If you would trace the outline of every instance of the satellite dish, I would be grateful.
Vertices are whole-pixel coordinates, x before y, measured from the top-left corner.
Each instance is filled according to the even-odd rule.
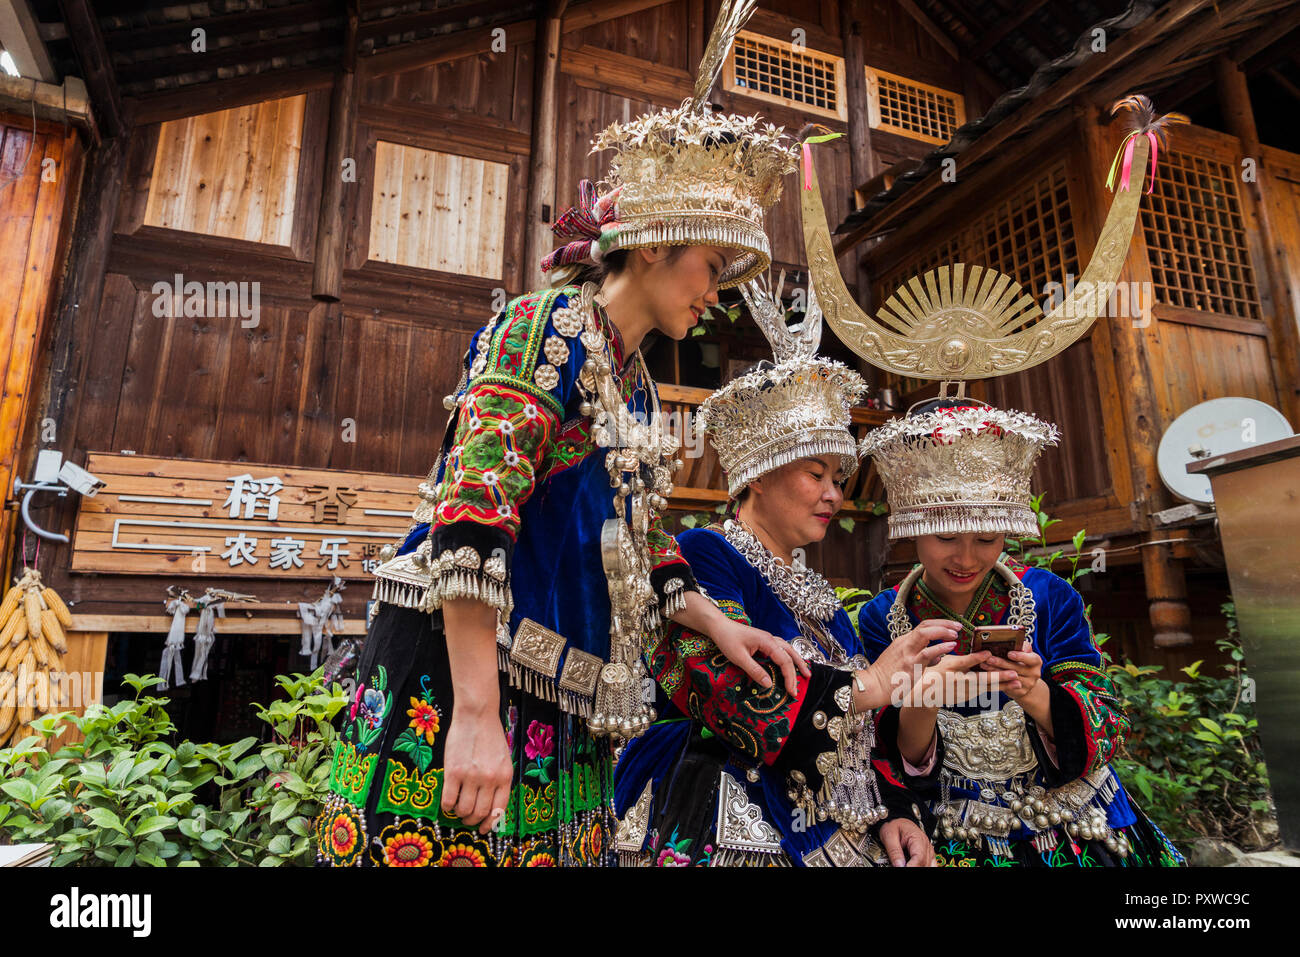
[[[1186,465],[1208,455],[1217,456],[1285,438],[1294,434],[1287,420],[1278,410],[1263,402],[1246,397],[1224,397],[1200,403],[1178,416],[1164,433],[1158,448],[1157,461],[1160,477],[1169,491],[1182,500],[1206,504],[1213,502],[1210,480],[1205,474],[1187,474]]]

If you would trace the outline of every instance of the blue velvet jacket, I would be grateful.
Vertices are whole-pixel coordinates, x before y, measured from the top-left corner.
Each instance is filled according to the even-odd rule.
[[[761,689],[720,654],[708,639],[673,624],[648,657],[651,670],[671,704],[664,719],[626,747],[615,769],[615,811],[622,817],[637,800],[648,781],[656,792],[700,735],[715,736],[727,746],[723,769],[743,786],[751,803],[762,809],[763,818],[779,832],[782,849],[794,863],[823,847],[839,827],[833,821],[811,822],[796,814],[789,796],[791,772],[800,772],[814,791],[822,785],[816,758],[836,747],[827,730],[827,716],[843,715],[834,694],[850,685],[853,671],[813,662],[811,679],[800,678],[798,695],[789,695],[776,668],[762,659],[774,680],[771,689]],[[796,619],[750,563],[716,529],[693,529],[678,535],[679,546],[701,586],[726,615],[792,641],[802,635]],[[880,743],[873,764],[890,817],[912,817],[912,795],[903,787],[892,748],[897,723],[887,732],[880,725]],[[847,614],[841,607],[827,629],[850,659],[865,667],[863,649]],[[709,817],[717,803],[717,790],[696,799],[710,802]],[[823,655],[829,657],[832,649],[817,644]]]
[[[413,526],[397,554],[410,553],[429,536],[434,557],[470,545],[483,561],[495,554],[505,559],[513,607],[509,623],[512,635],[522,619],[529,618],[566,638],[565,657],[573,647],[605,659],[608,655],[610,606],[600,550],[601,525],[615,514],[604,452],[591,437],[592,419],[579,410],[583,399],[576,381],[588,354],[577,331],[566,323],[563,332],[556,327],[555,315],[578,290],[572,287],[519,296],[474,336],[464,360],[465,376],[457,393],[458,407],[443,442],[441,464],[435,476],[437,501],[434,521]],[[598,320],[610,344],[616,370],[621,367],[627,407],[650,421],[652,380],[641,381],[638,364],[627,360],[616,328],[597,310]],[[651,525],[652,583],[662,599],[664,582],[680,577],[689,591],[695,582],[672,537],[663,532],[656,515]]]
[[[1121,746],[1130,724],[1100,659],[1081,597],[1070,584],[1050,571],[1007,562],[1008,566],[1025,583],[1033,598],[1036,612],[1031,647],[1043,658],[1042,677],[1048,684],[1054,737],[1049,748],[1033,719],[1025,715],[1027,734],[1037,762],[1033,781],[1046,789],[1058,788],[1105,767]],[[878,595],[860,610],[858,620],[861,641],[868,658],[874,660],[891,641],[886,617],[898,593],[892,588]],[[1004,624],[1009,608],[1007,583],[993,571],[965,616],[973,625]],[[1117,776],[1112,775],[1114,784],[1099,795],[1111,828],[1131,826],[1137,819]],[[919,581],[906,604],[911,627],[928,618],[956,618]],[[956,772],[951,792],[952,799],[978,798],[979,785]],[[965,630],[955,654],[968,653],[974,635]],[[954,714],[969,716],[981,713],[978,704],[951,709]],[[1033,833],[1021,825],[1009,834],[1012,841],[1031,838]],[[996,705],[999,711],[1011,700],[999,691]],[[932,809],[938,811],[938,794],[931,792]]]

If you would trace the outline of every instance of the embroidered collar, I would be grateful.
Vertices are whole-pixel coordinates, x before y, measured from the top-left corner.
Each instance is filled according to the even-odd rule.
[[[920,620],[931,618],[944,618],[958,622],[962,627],[958,648],[954,652],[966,655],[973,644],[974,632],[977,627],[1002,623],[1009,607],[1009,585],[996,570],[992,568],[983,580],[963,613],[955,612],[925,583],[923,577],[918,579],[908,598],[908,610]]]
[[[1031,640],[1036,617],[1033,595],[1023,581],[1027,567],[1017,563],[998,560],[991,573],[1002,580],[988,586],[979,605],[968,608],[966,616],[957,615],[932,596],[932,591],[919,588],[923,567],[918,563],[898,587],[894,600],[887,615],[891,639],[900,637],[911,629],[910,615],[922,620],[929,618],[946,618],[963,623],[961,639],[955,653],[966,654],[973,643],[973,631],[968,629],[968,624],[1010,624],[1024,626],[1026,639]]]

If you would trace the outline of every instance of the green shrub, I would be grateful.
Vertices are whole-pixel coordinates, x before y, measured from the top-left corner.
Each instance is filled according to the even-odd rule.
[[[1252,702],[1242,697],[1246,679],[1243,653],[1236,632],[1231,602],[1222,606],[1229,625],[1229,636],[1216,643],[1234,662],[1224,667],[1226,678],[1201,673],[1201,660],[1181,669],[1187,679],[1176,681],[1159,677],[1162,667],[1113,662],[1107,655],[1107,668],[1135,725],[1122,755],[1113,762],[1124,783],[1140,793],[1144,808],[1175,841],[1207,836],[1226,840],[1250,850],[1272,843],[1263,826],[1270,816],[1271,796]]]
[[[327,690],[317,674],[276,677],[289,699],[253,707],[270,728],[271,740],[263,743],[253,736],[231,744],[168,743],[175,729],[166,710],[169,699],[146,693],[162,680],[156,676],[127,675],[124,682],[135,689],[135,697],[108,707],[92,705],[82,718],[69,713],[49,715],[32,723],[38,734],[0,752],[0,834],[11,843],[47,841],[56,845],[55,865],[255,865],[310,864],[313,859],[311,825],[325,793],[336,731],[329,722],[346,703],[339,685]],[[85,740],[49,750],[62,727],[78,727]],[[199,793],[215,792],[215,799],[203,804]]]

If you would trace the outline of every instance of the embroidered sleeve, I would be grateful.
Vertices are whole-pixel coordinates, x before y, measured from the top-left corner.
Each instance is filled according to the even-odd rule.
[[[1042,768],[1052,786],[1058,786],[1099,769],[1108,763],[1121,747],[1130,727],[1130,722],[1110,678],[1101,667],[1081,597],[1066,582],[1052,589],[1051,627],[1041,653],[1045,659],[1043,678],[1048,682],[1055,753],[1054,763],[1038,729],[1030,737]]]
[[[519,509],[532,493],[559,426],[565,388],[573,379],[568,346],[548,319],[560,293],[554,291],[517,298],[476,336],[467,357],[466,384],[456,397],[458,407],[454,432],[428,500],[433,512],[428,538],[414,559],[427,563],[432,581],[422,606],[427,610],[439,608],[445,599],[468,597],[485,602],[508,616],[511,607],[509,582],[511,558],[519,527]]]
[[[652,673],[676,707],[702,723],[742,755],[763,762],[790,775],[801,774],[814,791],[821,788],[826,759],[818,756],[834,752],[836,741],[831,735],[841,730],[849,702],[851,673],[812,663],[812,677],[800,680],[797,696],[787,693],[778,668],[765,658],[757,659],[772,679],[771,688],[762,688],[718,651],[710,639],[670,622],[648,657]],[[706,583],[713,599],[726,616],[749,625],[750,621],[739,602],[726,596],[725,583]]]
[[[648,542],[652,567],[650,579],[651,585],[659,599],[662,618],[666,620],[685,607],[685,596],[688,591],[700,591],[690,566],[681,554],[675,538],[663,529],[661,514],[656,510],[651,512]]]
[[[1131,725],[1110,678],[1098,667],[1080,661],[1065,661],[1052,665],[1045,676],[1049,685],[1056,757],[1055,770],[1041,759],[1052,755],[1040,754],[1040,764],[1050,778],[1058,777],[1063,784],[1099,769],[1107,764],[1121,747]],[[1036,748],[1046,748],[1040,734],[1030,736]]]

